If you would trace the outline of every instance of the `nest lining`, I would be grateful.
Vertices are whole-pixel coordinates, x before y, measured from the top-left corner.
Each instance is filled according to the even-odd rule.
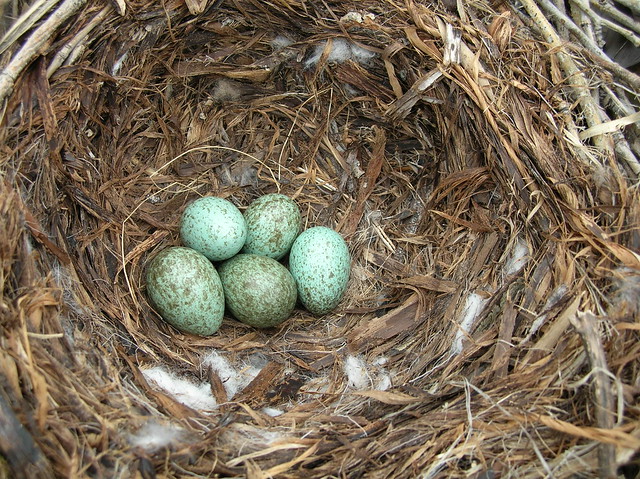
[[[626,463],[637,448],[637,354],[639,221],[634,126],[614,146],[611,132],[580,141],[593,125],[593,105],[579,89],[594,78],[611,91],[625,89],[626,74],[593,66],[584,50],[564,50],[558,58],[506,7],[474,2],[457,9],[425,4],[359,3],[168,2],[162,7],[130,2],[122,15],[106,4],[88,5],[57,27],[48,47],[18,79],[5,109],[2,211],[6,220],[0,235],[3,263],[2,405],[25,426],[18,443],[30,445],[26,458],[2,447],[14,474],[52,476],[207,475],[263,477],[276,476],[466,477],[481,472],[503,476],[604,474]],[[300,309],[279,329],[261,332],[227,318],[218,334],[207,339],[181,334],[159,320],[146,301],[142,274],[145,261],[162,248],[178,243],[179,214],[191,199],[214,193],[243,207],[259,195],[279,191],[299,203],[307,225],[330,225],[346,236],[354,261],[347,295],[336,312],[318,319]],[[215,409],[206,412],[185,404],[149,378],[154,367],[173,380],[171,388],[196,388]],[[227,381],[254,366],[253,375],[233,392]],[[73,52],[64,66],[53,67],[69,44]],[[572,64],[592,75],[570,76]]]

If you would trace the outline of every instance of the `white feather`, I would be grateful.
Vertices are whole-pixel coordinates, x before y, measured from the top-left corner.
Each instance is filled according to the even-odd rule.
[[[370,51],[342,38],[334,38],[331,44],[331,49],[326,60],[331,63],[343,63],[349,60],[353,60],[360,63],[366,63],[375,57],[376,53]],[[323,41],[314,47],[312,55],[305,61],[305,68],[308,69],[316,65],[319,61],[327,45],[327,41]]]
[[[362,357],[350,355],[346,357],[344,364],[344,371],[347,378],[349,387],[358,390],[368,389],[371,385],[371,379],[368,373],[366,363]]]
[[[177,401],[189,407],[199,410],[213,410],[217,405],[216,401],[212,394],[210,385],[207,383],[195,383],[184,378],[178,377],[176,374],[161,366],[141,370],[145,379],[174,398]]]
[[[285,412],[281,410],[276,408],[268,407],[266,407],[262,409],[262,412],[272,417],[276,417],[283,414]]]
[[[471,293],[467,297],[462,314],[462,318],[459,323],[459,327],[453,342],[451,352],[456,355],[463,351],[463,341],[473,326],[483,307],[487,300],[481,296],[475,293]]]
[[[509,276],[521,270],[527,263],[530,257],[530,252],[527,243],[522,238],[518,238],[508,259],[504,267],[504,275]]]
[[[391,377],[388,373],[384,372],[380,372],[376,378],[375,385],[374,389],[384,391],[390,389],[392,385]]]
[[[271,43],[271,47],[275,50],[280,50],[287,47],[291,46],[294,42],[289,38],[283,35],[278,35],[269,43]]]
[[[154,420],[150,420],[137,430],[135,434],[129,435],[129,442],[134,447],[139,447],[150,453],[157,451],[157,450],[171,447],[180,442],[184,439],[185,432],[182,428],[169,424],[162,424]]]
[[[264,365],[264,360],[258,355],[251,356],[247,364],[241,364],[235,367],[230,363],[226,357],[213,349],[202,361],[203,366],[209,367],[218,374],[223,384],[229,400],[246,387],[259,373]]]

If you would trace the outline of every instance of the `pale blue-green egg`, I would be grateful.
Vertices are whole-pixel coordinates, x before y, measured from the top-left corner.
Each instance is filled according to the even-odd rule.
[[[318,226],[306,230],[297,237],[292,246],[289,257],[289,269],[297,285],[298,297],[307,310],[315,314],[325,314],[334,309],[340,301],[346,289],[350,272],[350,256],[347,244],[339,233],[327,227]]]
[[[302,226],[300,210],[295,202],[287,196],[273,193],[261,196],[250,204],[243,214],[247,225],[247,237],[242,252],[267,256],[276,260],[280,259],[288,253],[295,239],[300,232]]]
[[[180,234],[183,244],[203,254],[212,261],[220,261],[230,258],[239,252],[244,245],[247,233],[246,223],[242,214],[234,204],[225,199],[217,197],[204,197],[194,201],[186,207],[181,219]]]
[[[227,308],[236,319],[255,327],[266,328],[278,325],[289,317],[295,306],[297,296],[295,283],[289,271],[279,262],[269,257],[251,254],[239,254],[219,265],[218,269],[223,287]]]
[[[225,305],[222,285],[216,269],[206,257],[193,249],[182,247],[169,247],[157,254],[146,267],[146,282],[147,294],[153,306],[165,321],[183,332],[205,336],[215,333],[220,327],[224,313]]]

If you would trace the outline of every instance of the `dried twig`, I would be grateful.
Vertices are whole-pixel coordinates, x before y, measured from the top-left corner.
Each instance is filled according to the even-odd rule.
[[[550,23],[542,13],[539,7],[531,0],[523,0],[523,4],[542,35],[550,45],[556,49],[556,54],[563,69],[573,85],[574,95],[582,106],[586,122],[589,128],[595,128],[604,121],[609,120],[601,111],[590,91],[590,87],[586,79],[573,60],[562,48],[562,41]],[[624,144],[618,145],[600,135],[595,135],[592,140],[606,156],[614,157],[614,151],[618,153],[618,157],[622,163],[626,164],[636,176],[640,170],[640,163],[626,143],[624,138],[617,137]],[[634,74],[627,71],[621,74],[635,85],[640,85],[640,81],[636,79]],[[621,72],[626,71],[617,65],[614,70]],[[599,53],[597,58],[602,58]],[[606,60],[607,64],[612,63]]]
[[[69,43],[60,48],[50,63],[47,69],[47,78],[49,78],[66,62],[67,64],[71,63],[81,54],[85,44],[91,32],[106,19],[113,8],[109,5],[96,14],[93,19],[74,36]]]
[[[619,9],[614,7],[612,2],[606,1],[590,1],[590,3],[595,9],[605,13],[610,18],[619,24],[640,35],[640,22],[639,22]]]
[[[557,20],[573,35],[579,40],[580,44],[597,57],[600,64],[605,68],[612,72],[618,77],[638,89],[640,89],[640,77],[617,63],[611,60],[597,44],[593,37],[586,34],[582,28],[578,27],[570,17],[563,13],[549,0],[538,0],[541,8],[545,10],[553,18]]]
[[[10,29],[5,33],[0,41],[0,54],[4,53],[9,48],[38,21],[56,4],[60,1],[58,0],[39,0],[35,2],[12,24]]]
[[[537,5],[531,0],[523,0],[523,4],[531,18],[550,47],[554,49],[562,67],[573,86],[574,94],[577,100],[581,103],[588,126],[595,126],[601,123],[600,115],[592,97],[589,91],[589,86],[586,80],[571,57],[562,48],[563,42],[548,20]],[[602,141],[598,141],[600,146],[604,146]],[[608,146],[603,149],[607,150]]]
[[[593,387],[595,401],[596,419],[599,429],[610,429],[614,426],[613,415],[613,401],[611,389],[610,375],[605,354],[598,330],[597,318],[590,312],[579,312],[570,319],[572,324],[581,337],[594,377]],[[599,459],[600,477],[613,479],[617,477],[617,465],[615,459],[615,450],[613,445],[602,443],[599,450]]]
[[[56,32],[61,25],[86,3],[86,0],[65,0],[49,17],[49,18],[32,33],[29,38],[7,66],[0,73],[0,121],[4,115],[4,104],[6,99],[11,93],[17,79],[28,64],[40,54],[42,53],[42,49]]]

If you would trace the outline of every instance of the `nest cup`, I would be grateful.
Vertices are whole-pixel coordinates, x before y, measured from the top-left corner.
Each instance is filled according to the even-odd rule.
[[[480,2],[458,2],[458,6],[407,2],[96,2],[68,1],[23,15],[18,31],[9,30],[2,43],[2,187],[0,191],[2,275],[0,374],[2,425],[0,477],[332,477],[534,477],[608,476],[631,470],[640,441],[638,422],[638,320],[640,221],[636,127],[629,122],[593,132],[594,114],[619,118],[621,107],[635,105],[633,79],[594,61],[582,48],[540,42],[527,11]],[[259,331],[226,317],[220,330],[210,338],[182,334],[160,320],[145,296],[144,264],[163,248],[179,244],[179,216],[189,202],[208,194],[226,198],[242,209],[261,194],[287,194],[299,204],[305,226],[327,225],[341,233],[351,249],[352,271],[347,291],[337,310],[318,318],[299,308],[280,327]]]

